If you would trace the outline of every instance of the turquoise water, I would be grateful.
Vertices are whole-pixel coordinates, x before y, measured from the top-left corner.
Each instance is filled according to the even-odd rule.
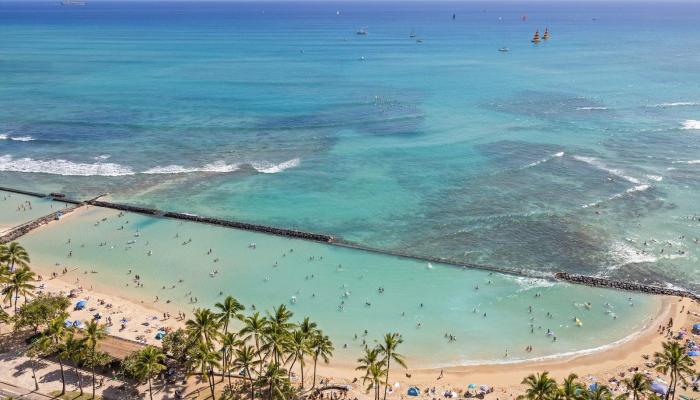
[[[61,7],[55,2],[0,2],[0,180],[2,184],[87,197],[107,192],[116,200],[190,212],[325,232],[374,246],[495,265],[549,271],[565,270],[700,289],[697,206],[700,202],[700,80],[698,2],[626,3],[478,2],[243,3],[91,2],[85,7]],[[529,40],[535,30],[549,27],[553,39],[535,46]],[[422,44],[408,36],[414,30]]]
[[[451,365],[486,361],[503,362],[542,357],[604,346],[639,331],[658,310],[658,299],[648,296],[490,273],[373,254],[334,246],[178,221],[153,218],[92,207],[23,237],[20,242],[31,252],[34,267],[46,276],[67,267],[71,272],[65,279],[98,290],[143,301],[151,305],[159,295],[159,305],[188,312],[195,307],[210,307],[221,298],[220,292],[236,296],[248,309],[267,310],[279,304],[287,304],[299,319],[309,315],[329,334],[335,343],[337,360],[353,361],[362,350],[363,339],[371,344],[387,332],[400,332],[406,340],[401,349],[413,367]],[[132,274],[139,274],[145,287],[135,288]],[[557,341],[546,334],[548,329],[553,331]],[[530,354],[524,350],[527,345],[535,347]],[[446,339],[445,334],[455,335],[456,341]],[[584,325],[578,327],[573,318],[579,318]]]
[[[0,191],[0,233],[6,230],[59,210],[65,206],[65,204],[45,199],[8,192]]]

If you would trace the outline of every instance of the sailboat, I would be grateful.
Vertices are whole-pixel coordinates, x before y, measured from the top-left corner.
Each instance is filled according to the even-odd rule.
[[[542,39],[544,40],[548,40],[550,36],[548,29],[549,28],[545,28],[545,29]]]
[[[416,36],[416,34],[414,30],[412,30],[410,34],[410,38],[415,38]]]
[[[534,35],[533,39],[530,41],[533,43],[539,43],[541,40],[539,35],[539,31],[537,30]]]

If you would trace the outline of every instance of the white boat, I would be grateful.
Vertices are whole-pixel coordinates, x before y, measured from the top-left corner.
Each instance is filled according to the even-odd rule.
[[[61,5],[66,6],[85,6],[86,4],[86,2],[81,0],[63,0],[61,3]]]
[[[362,28],[360,29],[355,33],[358,35],[367,35],[368,33],[367,29],[366,28]]]
[[[505,47],[501,47],[503,48],[499,48],[498,51],[501,52],[508,52],[509,50],[509,48]]]

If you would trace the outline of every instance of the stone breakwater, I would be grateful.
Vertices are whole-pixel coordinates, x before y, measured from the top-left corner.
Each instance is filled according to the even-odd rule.
[[[484,270],[491,272],[531,278],[566,281],[575,284],[660,295],[687,297],[700,302],[700,295],[689,291],[631,282],[626,282],[597,277],[560,272],[552,274],[546,272],[538,273],[532,270],[505,268],[490,265],[466,263],[445,258],[405,253],[386,249],[375,248],[339,239],[334,236],[229,220],[200,216],[192,214],[166,211],[150,208],[100,201],[96,198],[84,202],[67,198],[63,194],[55,193],[48,195],[4,187],[0,187],[0,190],[38,197],[48,197],[61,202],[75,205],[60,211],[64,213],[70,212],[85,204],[128,212],[143,214],[155,217],[169,218],[257,232],[292,238],[326,243],[333,245],[369,252],[410,259],[452,265],[457,267]],[[5,243],[13,240],[40,226],[56,219],[56,212],[17,227],[8,233],[0,237],[0,243]]]
[[[4,235],[0,236],[0,244],[4,244],[13,241],[20,237],[41,226],[56,220],[61,216],[71,212],[85,204],[83,203],[79,203],[54,212],[18,226],[14,228]]]
[[[696,301],[700,302],[700,295],[684,290],[663,287],[638,283],[613,280],[605,278],[566,273],[567,272],[558,272],[553,275],[556,279],[572,283],[590,286],[637,292],[658,295],[665,295],[683,297],[687,297]]]
[[[220,226],[258,232],[280,236],[327,243],[332,243],[335,239],[333,236],[269,226],[215,218],[200,216],[192,214],[173,212],[135,206],[94,200],[86,202],[90,205],[155,216]]]

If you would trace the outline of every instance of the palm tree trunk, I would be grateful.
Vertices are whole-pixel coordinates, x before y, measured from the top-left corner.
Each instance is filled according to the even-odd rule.
[[[677,381],[677,373],[673,373],[672,376],[672,389],[671,396],[672,400],[675,400],[675,396]]]
[[[246,367],[246,371],[248,375],[250,382],[249,381],[251,388],[251,400],[254,400],[255,394],[255,388],[253,379],[249,369],[247,368]]]
[[[296,361],[296,356],[295,356],[290,366],[288,373],[288,377],[291,379],[292,370],[294,365]]]
[[[39,389],[38,380],[37,380],[35,368],[34,361],[35,360],[31,359],[31,363],[32,375],[34,380],[35,386],[35,390],[38,391]]]
[[[149,389],[150,400],[153,400],[152,393],[151,378],[149,375],[148,379]]]
[[[316,378],[316,372],[317,360],[318,356],[317,354],[314,358],[313,378],[312,389],[315,388]]]
[[[74,365],[74,370],[77,377],[78,384],[81,397],[84,393],[83,392],[82,381],[82,377],[76,365],[75,367]]]
[[[215,393],[215,380],[214,371],[212,367],[210,365],[209,369],[210,369],[211,382],[210,386],[213,400],[216,400]]]
[[[15,316],[17,313],[17,305],[18,297],[18,293],[19,292],[15,291],[15,295],[14,310]]]
[[[300,363],[301,377],[301,387],[303,390],[304,386],[304,365],[303,358],[302,358]]]
[[[66,390],[65,389],[65,377],[64,373],[63,364],[61,359],[60,357],[58,358],[60,369],[61,374],[62,388],[61,395],[64,395]]]
[[[384,394],[383,400],[386,400],[387,393],[388,389],[389,379],[390,367],[391,353],[387,354],[387,371],[385,383]]]
[[[92,397],[95,398],[96,382],[95,376],[94,359],[94,355],[91,369],[92,375]]]

